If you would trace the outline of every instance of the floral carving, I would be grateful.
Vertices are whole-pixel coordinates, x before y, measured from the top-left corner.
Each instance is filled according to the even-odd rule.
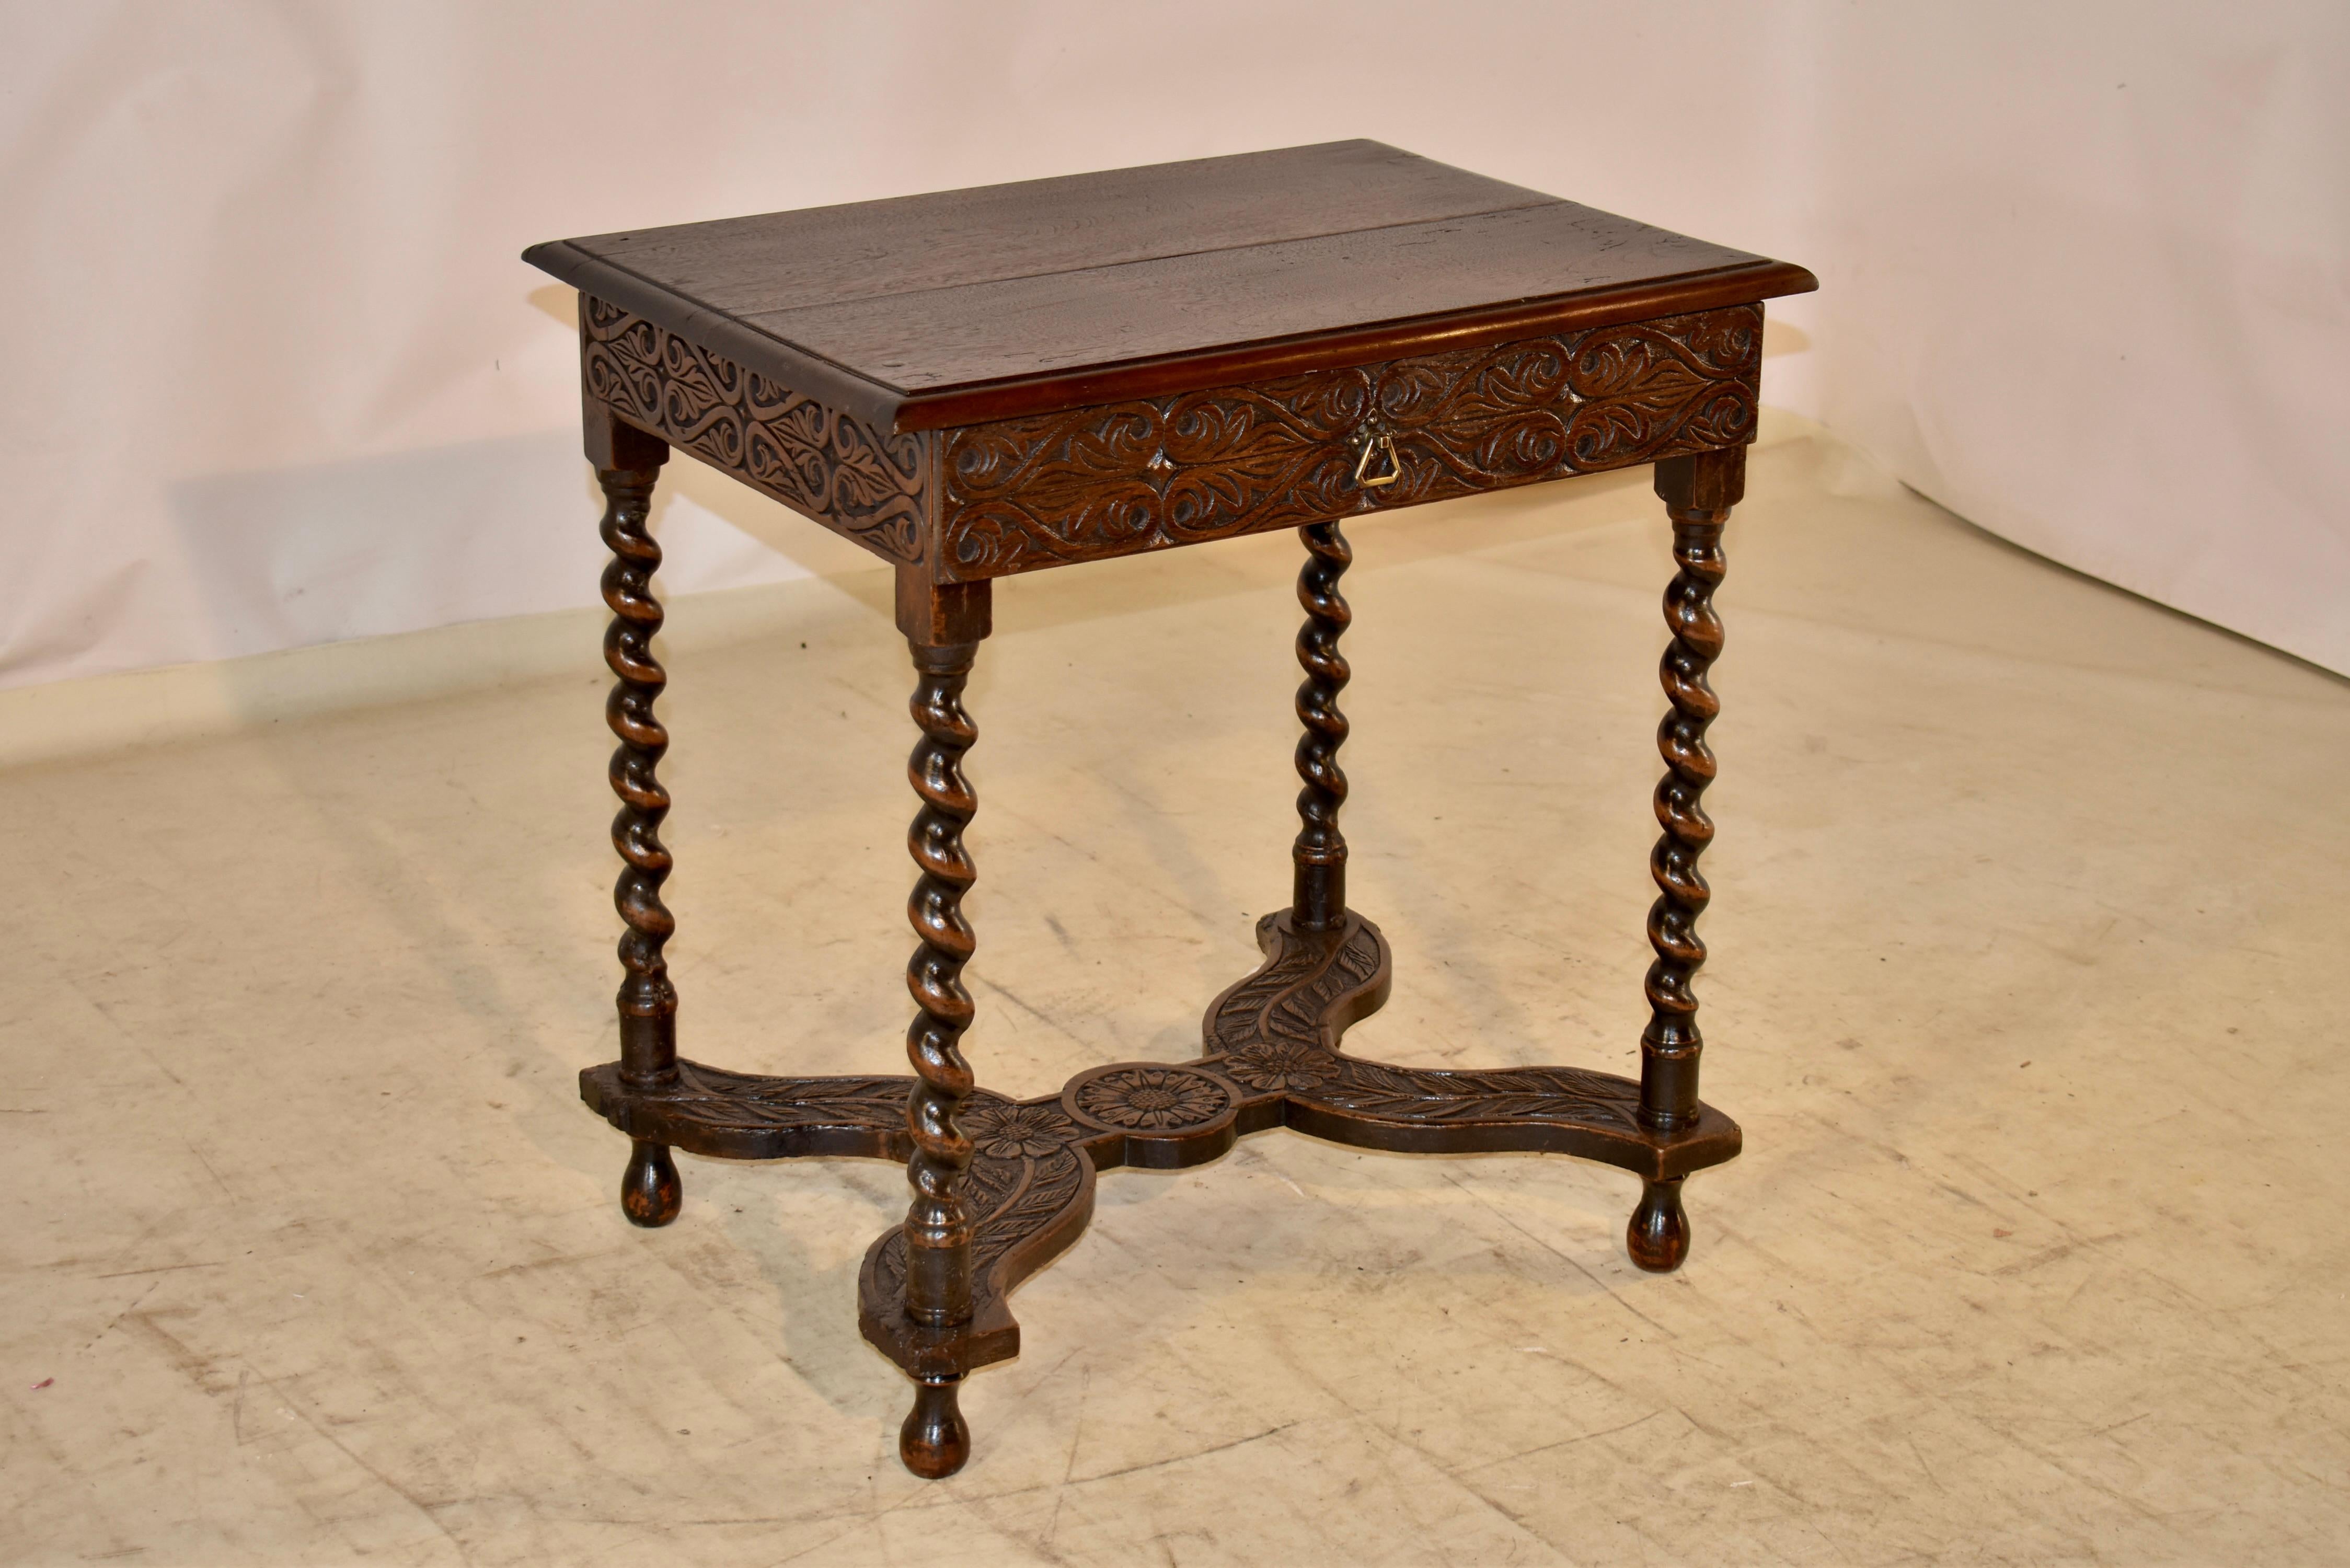
[[[876,431],[848,414],[781,386],[651,322],[590,297],[582,317],[586,390],[628,419],[895,562],[922,561],[932,510],[940,512],[941,576],[968,580],[1327,520],[1743,443],[1754,433],[1761,307],[1747,306],[966,427],[945,439],[942,494],[932,504],[926,436]],[[1381,489],[1354,481],[1362,441],[1379,435],[1392,441],[1401,477]]]
[[[1336,1064],[1331,1054],[1312,1045],[1291,1041],[1263,1041],[1218,1063],[1219,1067],[1236,1081],[1253,1089],[1269,1092],[1307,1090],[1326,1083]]]
[[[1654,1136],[1638,1125],[1638,1084],[1629,1079],[1559,1066],[1460,1071],[1397,1067],[1345,1055],[1332,1043],[1385,979],[1386,950],[1375,928],[1350,915],[1343,934],[1302,936],[1268,916],[1263,966],[1221,998],[1208,1018],[1208,1054],[1193,1064],[1124,1064],[1084,1072],[1066,1085],[1059,1101],[1014,1103],[981,1090],[966,1102],[958,1122],[975,1147],[961,1192],[973,1223],[974,1330],[962,1350],[965,1370],[1017,1353],[1017,1335],[1004,1302],[1017,1283],[1076,1239],[1090,1211],[1093,1171],[1104,1159],[1133,1160],[1136,1143],[1211,1138],[1247,1102],[1262,1109],[1273,1096],[1285,1104],[1276,1119],[1348,1144],[1412,1149],[1551,1149],[1593,1156],[1642,1170],[1654,1159]],[[695,1151],[761,1158],[830,1153],[904,1158],[908,1077],[778,1078],[727,1072],[681,1060],[677,1083],[659,1088],[627,1085],[610,1063],[582,1075],[583,1096],[617,1124]],[[910,1368],[936,1348],[902,1316],[908,1249],[902,1226],[881,1236],[870,1251],[862,1289],[868,1337]],[[1736,1129],[1710,1110],[1698,1128],[1673,1136],[1702,1147],[1680,1157],[1694,1168],[1736,1152]]]
[[[1086,1168],[1068,1140],[1079,1130],[1065,1116],[1058,1123],[1063,1134],[1042,1154],[1015,1158],[980,1153],[965,1177],[964,1199],[974,1219],[973,1264],[977,1296],[1001,1299],[1027,1273],[1060,1250],[1049,1242],[1040,1257],[1032,1244],[1057,1228],[1068,1227],[1087,1188]],[[906,1240],[902,1226],[884,1235],[874,1249],[877,1284],[893,1303],[901,1297],[906,1266]],[[1076,1230],[1067,1230],[1067,1240],[1075,1240]]]
[[[887,558],[919,561],[926,507],[923,438],[876,432],[856,419],[770,380],[643,318],[588,296],[582,316],[583,378],[587,392],[628,419]]]
[[[1761,308],[1742,306],[1256,383],[982,424],[955,431],[945,451],[941,564],[948,576],[966,580],[1326,520],[1740,444],[1753,437],[1760,356]],[[1361,440],[1377,434],[1392,441],[1401,475],[1378,490],[1354,483]]]
[[[1387,1120],[1440,1124],[1470,1122],[1565,1122],[1635,1132],[1638,1085],[1628,1079],[1578,1069],[1554,1067],[1469,1071],[1407,1069],[1341,1058],[1333,1064],[1340,1069],[1338,1083],[1315,1088],[1309,1097],[1321,1106]]]
[[[973,1104],[960,1117],[962,1130],[972,1139],[980,1157],[997,1159],[1042,1158],[1055,1152],[1070,1140],[1074,1130],[1069,1118],[1055,1106],[1008,1104]]]
[[[1180,1066],[1134,1066],[1108,1069],[1081,1082],[1075,1092],[1076,1106],[1088,1116],[1107,1126],[1139,1131],[1158,1131],[1202,1126],[1223,1113],[1232,1104],[1229,1091],[1209,1075]]]
[[[780,1078],[737,1073],[679,1059],[676,1077],[667,1085],[621,1090],[616,1077],[611,1090],[648,1108],[709,1127],[783,1134],[815,1128],[866,1128],[887,1135],[901,1127],[909,1081],[904,1076]]]
[[[1283,1060],[1297,1064],[1283,1071],[1310,1071],[1309,1063],[1323,1062],[1326,1075],[1336,1057],[1321,1044],[1325,1019],[1342,998],[1373,984],[1382,964],[1378,939],[1369,926],[1357,922],[1334,950],[1281,936],[1277,951],[1258,972],[1221,997],[1211,1011],[1205,1030],[1211,1056],[1228,1052],[1234,1055],[1214,1063],[1220,1072],[1228,1061],[1267,1061],[1266,1049],[1283,1046]],[[1237,1068],[1229,1075],[1255,1087],[1267,1087],[1254,1083]]]

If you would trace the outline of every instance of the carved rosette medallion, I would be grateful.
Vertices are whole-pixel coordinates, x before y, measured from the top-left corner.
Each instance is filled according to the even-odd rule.
[[[1241,1134],[1282,1126],[1357,1147],[1418,1152],[1514,1150],[1581,1154],[1666,1179],[1731,1157],[1739,1147],[1736,1126],[1703,1106],[1694,1127],[1661,1135],[1638,1123],[1638,1084],[1609,1075],[1547,1065],[1466,1071],[1394,1066],[1344,1054],[1339,1036],[1385,1000],[1391,963],[1378,929],[1350,911],[1336,930],[1299,932],[1285,911],[1259,922],[1263,964],[1215,1000],[1205,1021],[1205,1055],[1191,1063],[1120,1063],[1080,1072],[1054,1097],[1015,1103],[983,1090],[965,1101],[957,1121],[973,1153],[962,1192],[973,1221],[974,1318],[945,1337],[906,1315],[907,1238],[901,1226],[884,1233],[868,1251],[860,1284],[865,1334],[911,1373],[965,1371],[1018,1353],[1018,1331],[1006,1302],[1012,1288],[1076,1240],[1092,1212],[1094,1173],[1124,1166],[1170,1169],[1204,1164],[1227,1152]],[[903,1115],[911,1078],[773,1078],[723,1072],[681,1060],[676,1083],[654,1089],[623,1083],[613,1063],[582,1074],[584,1096],[623,1129],[699,1153],[762,1159],[827,1153],[905,1159],[910,1149]]]
[[[996,1161],[1047,1158],[1078,1135],[1069,1116],[1056,1106],[1027,1104],[992,1104],[972,1102],[960,1117],[962,1131],[972,1141],[977,1156]]]
[[[1222,1059],[1217,1065],[1237,1083],[1254,1090],[1270,1093],[1312,1090],[1328,1082],[1339,1066],[1332,1054],[1315,1045],[1294,1041],[1269,1039],[1259,1041],[1240,1053]]]
[[[1232,1120],[1241,1098],[1231,1084],[1218,1075],[1191,1067],[1160,1064],[1123,1064],[1093,1070],[1078,1076],[1064,1090],[1063,1104],[1077,1119],[1098,1128],[1163,1138],[1200,1137]]]

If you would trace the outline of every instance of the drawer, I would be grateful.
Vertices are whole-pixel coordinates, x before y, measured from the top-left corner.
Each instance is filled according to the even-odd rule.
[[[1740,444],[1753,437],[1762,308],[1754,304],[935,431],[893,432],[771,380],[675,332],[591,296],[582,296],[583,379],[588,398],[891,561],[925,566],[934,581],[971,581],[1366,514]]]
[[[973,426],[941,432],[937,551],[931,566],[938,581],[973,580],[1360,514],[1746,443],[1755,431],[1762,307],[1741,306]]]

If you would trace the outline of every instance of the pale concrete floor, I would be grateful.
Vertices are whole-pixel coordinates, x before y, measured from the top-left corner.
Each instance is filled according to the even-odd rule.
[[[856,1262],[903,1203],[892,1167],[839,1160],[767,1169],[687,1159],[681,1221],[638,1233],[614,1202],[624,1143],[576,1102],[574,1073],[612,1052],[602,678],[584,642],[575,678],[0,775],[17,896],[0,1119],[15,1179],[0,1287],[0,1558],[10,1562],[738,1563],[2338,1563],[2350,1556],[2350,1206],[2341,1144],[2350,1097],[2337,1018],[2350,935],[2350,686],[2014,553],[1806,441],[1762,452],[1732,539],[1707,971],[1708,1096],[1744,1122],[1745,1157],[1690,1183],[1696,1251],[1676,1277],[1640,1275],[1620,1250],[1633,1181],[1569,1159],[1384,1158],[1272,1133],[1201,1171],[1107,1176],[1091,1235],[1016,1298],[1028,1353],[969,1387],[976,1458],[948,1483],[913,1481],[892,1457],[907,1386],[855,1332]],[[1365,1052],[1418,1063],[1634,1062],[1666,531],[1639,476],[1439,508],[1356,527],[1354,898],[1395,940],[1396,1000],[1351,1038]],[[1250,920],[1285,894],[1295,541],[1282,536],[1012,583],[975,688],[981,1075],[1031,1094],[1099,1059],[1189,1055],[1204,1002],[1254,962]],[[906,672],[870,578],[795,584],[795,635],[675,658],[677,962],[690,1054],[751,1069],[895,1070],[903,1016]]]

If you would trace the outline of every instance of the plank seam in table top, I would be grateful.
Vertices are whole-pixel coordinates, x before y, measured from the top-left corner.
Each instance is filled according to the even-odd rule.
[[[1461,306],[1351,322],[1343,329],[1323,327],[1198,345],[1179,351],[1024,372],[1010,376],[917,389],[887,380],[761,324],[759,320],[833,308],[836,301],[760,311],[756,317],[730,312],[672,283],[664,282],[615,259],[578,248],[573,242],[555,242],[596,265],[618,272],[712,318],[729,324],[908,402],[946,392],[1018,384],[1034,379],[1204,358],[1245,348],[1307,342],[1339,332],[1379,329],[1513,306],[1601,290],[1583,288],[1516,295]],[[858,304],[1066,275],[1099,273],[1207,254],[1267,249],[1357,234],[1367,234],[1553,206],[1578,206],[1562,199],[1440,218],[1327,231],[1272,241],[1170,253],[1118,262],[931,286],[859,297]],[[1754,256],[1748,260],[1641,278],[1639,284],[1647,288],[1769,264],[1768,258]]]

